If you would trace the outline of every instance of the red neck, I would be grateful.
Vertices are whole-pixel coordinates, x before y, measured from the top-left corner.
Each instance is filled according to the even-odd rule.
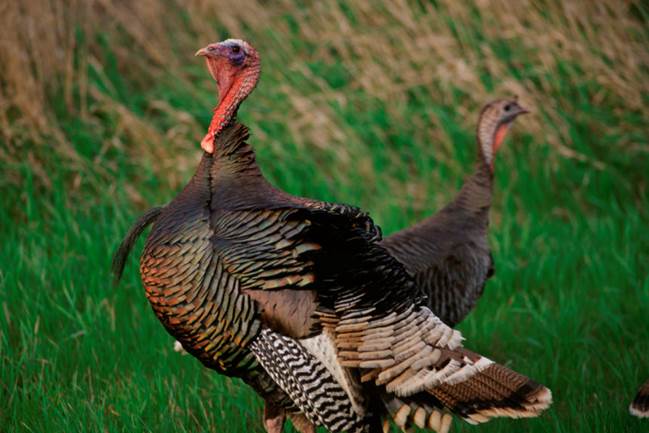
[[[219,103],[215,109],[206,135],[201,142],[201,146],[207,153],[214,153],[214,143],[215,139],[226,126],[231,123],[236,114],[238,107],[254,89],[258,81],[260,73],[260,68],[259,64],[253,64],[240,71],[230,79],[223,79],[219,80],[219,92],[220,98]]]

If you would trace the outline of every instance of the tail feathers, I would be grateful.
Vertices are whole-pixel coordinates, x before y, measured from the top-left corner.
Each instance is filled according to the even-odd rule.
[[[630,406],[629,410],[631,414],[637,417],[644,418],[649,418],[649,381],[646,381],[639,390],[636,396]]]
[[[269,330],[265,328],[249,346],[262,366],[276,383],[288,394],[295,404],[311,423],[323,426],[333,433],[340,432],[361,433],[365,431],[365,421],[361,415],[356,412],[348,395],[328,369],[295,340]]]
[[[403,431],[408,431],[414,425],[422,429],[429,429],[439,433],[447,433],[450,428],[452,420],[452,416],[448,411],[423,403],[419,404],[407,398],[390,397],[383,402],[394,423]],[[385,432],[389,431],[386,421],[384,428]]]
[[[463,348],[461,334],[446,325],[427,308],[412,306],[380,318],[371,318],[371,312],[343,318],[335,327],[336,341],[342,365],[363,370],[361,374],[361,381],[371,381],[385,390],[388,399],[393,398],[404,403],[396,409],[392,403],[394,420],[401,425],[415,424],[422,425],[426,424],[439,431],[447,430],[451,412],[474,424],[481,423],[498,416],[516,418],[537,416],[551,404],[551,392],[543,386],[487,358]]]
[[[472,424],[483,423],[495,417],[524,418],[537,416],[551,404],[552,397],[549,389],[499,364],[491,364],[490,366],[464,381],[453,384],[446,383],[435,387],[425,389],[424,392],[408,397],[389,397],[385,404],[397,425],[404,430],[413,425],[423,428],[429,428],[439,433],[447,432],[451,422],[451,414],[458,416]]]
[[[463,418],[468,422],[474,424],[485,422],[494,417],[520,418],[537,416],[552,404],[552,396],[550,390],[524,376],[498,364],[491,364],[490,366],[462,382],[454,384],[444,384],[426,390],[433,398],[441,403],[447,409]]]
[[[336,328],[336,345],[340,350],[339,355],[343,366],[364,369],[362,381],[374,380],[376,384],[384,386],[388,392],[400,396],[407,396],[420,392],[426,388],[450,381],[463,380],[464,376],[474,374],[492,362],[479,356],[474,359],[464,359],[463,354],[457,354],[455,350],[461,347],[462,337],[460,333],[447,326],[427,309],[412,306],[399,313],[393,313],[377,320],[369,320],[365,317],[351,317],[340,322]]]
[[[138,238],[145,229],[156,220],[162,211],[164,207],[155,207],[146,211],[131,227],[115,253],[112,262],[113,284],[117,285],[121,277],[129,254]]]

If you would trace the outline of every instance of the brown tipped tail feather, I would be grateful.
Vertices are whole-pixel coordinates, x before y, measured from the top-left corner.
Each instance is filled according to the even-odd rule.
[[[436,389],[427,390],[426,394],[402,398],[394,397],[387,400],[385,404],[396,424],[405,430],[414,425],[420,428],[428,428],[439,433],[446,433],[450,427],[453,414],[472,424],[483,423],[495,417],[524,418],[537,416],[551,404],[551,392],[545,387],[500,365],[494,364],[476,377],[462,384],[454,385],[443,385]],[[509,378],[499,377],[502,373]]]
[[[629,410],[631,414],[637,417],[644,418],[649,418],[649,380],[642,385],[633,401],[629,407]]]
[[[406,429],[412,425],[440,432],[447,432],[453,414],[472,424],[485,422],[495,417],[508,417],[513,418],[534,417],[550,406],[552,399],[550,390],[522,375],[462,347],[460,333],[445,325],[426,308],[412,308],[374,323],[355,318],[338,326],[337,347],[351,348],[340,352],[344,365],[365,370],[361,380],[372,381],[385,389],[384,403],[398,427]]]
[[[537,416],[552,403],[551,390],[499,364],[491,364],[490,366],[465,381],[453,385],[445,384],[425,390],[425,392],[411,397],[395,398],[385,403],[398,427],[406,429],[412,425],[422,428],[429,428],[437,432],[443,433],[447,431],[451,421],[450,412],[473,424],[483,423],[495,417],[524,418]]]

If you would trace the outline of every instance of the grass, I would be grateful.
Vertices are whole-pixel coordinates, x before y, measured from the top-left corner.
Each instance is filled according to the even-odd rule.
[[[480,106],[491,98],[516,93],[535,113],[520,120],[497,158],[492,240],[497,270],[476,310],[461,326],[468,346],[533,377],[553,389],[555,404],[541,418],[521,421],[497,420],[476,428],[454,421],[455,431],[513,432],[644,431],[647,423],[629,416],[626,408],[638,385],[649,377],[649,275],[649,213],[646,170],[649,165],[649,10],[640,2],[518,2],[478,1],[468,4],[449,1],[304,4],[287,0],[272,5],[240,0],[235,8],[225,2],[139,2],[131,7],[113,1],[73,2],[63,9],[51,2],[37,0],[4,6],[0,18],[7,33],[0,45],[0,204],[0,430],[13,432],[136,431],[175,432],[260,431],[260,401],[238,381],[220,377],[172,351],[172,341],[149,310],[132,257],[122,284],[114,289],[108,272],[110,256],[132,219],[148,206],[167,202],[190,176],[200,153],[197,145],[214,105],[214,86],[200,62],[190,57],[197,48],[229,35],[246,37],[260,49],[264,63],[262,83],[241,109],[240,118],[251,127],[260,165],[272,182],[291,193],[357,204],[369,210],[388,234],[431,213],[452,197],[471,167],[475,152],[473,131]]]

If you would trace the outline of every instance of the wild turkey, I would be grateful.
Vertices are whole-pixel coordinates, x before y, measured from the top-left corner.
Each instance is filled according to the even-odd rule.
[[[514,100],[498,100],[486,105],[482,110],[477,127],[478,157],[475,172],[465,183],[455,199],[435,215],[411,227],[400,231],[386,238],[382,244],[391,254],[399,260],[414,277],[417,284],[428,297],[428,307],[448,325],[455,326],[472,310],[483,291],[486,280],[493,275],[493,262],[487,235],[492,192],[493,172],[495,154],[501,145],[509,128],[517,116],[527,112]]]
[[[247,143],[248,130],[233,120],[238,106],[254,87],[259,75],[259,58],[255,50],[243,41],[229,40],[198,51],[207,58],[208,67],[219,85],[221,100],[202,146],[205,152],[196,173],[184,190],[160,213],[147,240],[140,268],[148,299],[160,321],[185,349],[209,367],[228,375],[249,378],[265,370],[312,423],[324,426],[331,431],[382,431],[379,422],[388,410],[402,428],[411,423],[446,432],[450,423],[449,411],[473,423],[483,422],[495,416],[523,417],[537,415],[551,404],[550,390],[461,346],[462,336],[431,314],[408,272],[378,242],[381,234],[369,217],[353,208],[294,197],[272,187],[258,170],[252,150]]]
[[[632,415],[642,418],[649,418],[649,380],[642,385],[633,401],[629,407],[629,410]]]
[[[498,100],[486,105],[482,110],[478,123],[478,158],[474,173],[465,183],[455,199],[436,214],[413,226],[395,233],[382,240],[381,244],[395,257],[399,260],[414,277],[417,284],[428,297],[428,306],[438,317],[452,327],[461,322],[472,309],[483,292],[486,280],[494,274],[493,261],[488,242],[489,211],[491,206],[494,161],[495,155],[502,143],[511,124],[517,116],[527,112],[514,100]],[[161,208],[153,208],[138,219],[121,245],[115,257],[114,273],[121,276],[125,260],[136,238],[159,214]]]
[[[491,204],[494,158],[513,120],[519,115],[527,112],[514,100],[498,100],[486,105],[480,115],[477,128],[478,158],[474,173],[465,183],[455,199],[436,214],[413,226],[395,233],[382,240],[381,244],[413,275],[417,284],[428,297],[428,307],[448,325],[455,326],[472,310],[483,292],[485,283],[494,273],[493,262],[488,243],[487,233],[489,222],[489,211]],[[152,208],[139,218],[132,227],[115,255],[114,272],[117,278],[121,275],[126,258],[136,239],[146,227],[156,219],[162,208]]]
[[[448,325],[453,326],[462,321],[473,308],[483,292],[486,280],[494,274],[493,261],[488,242],[489,211],[491,206],[494,158],[516,116],[527,112],[514,100],[498,100],[486,105],[481,112],[477,127],[478,157],[474,173],[465,183],[455,199],[433,216],[413,226],[395,233],[381,241],[382,245],[405,266],[414,277],[417,284],[428,297],[428,307]],[[115,256],[115,274],[121,275],[125,259],[135,239],[159,214],[161,208],[153,208],[142,216],[134,225]]]

